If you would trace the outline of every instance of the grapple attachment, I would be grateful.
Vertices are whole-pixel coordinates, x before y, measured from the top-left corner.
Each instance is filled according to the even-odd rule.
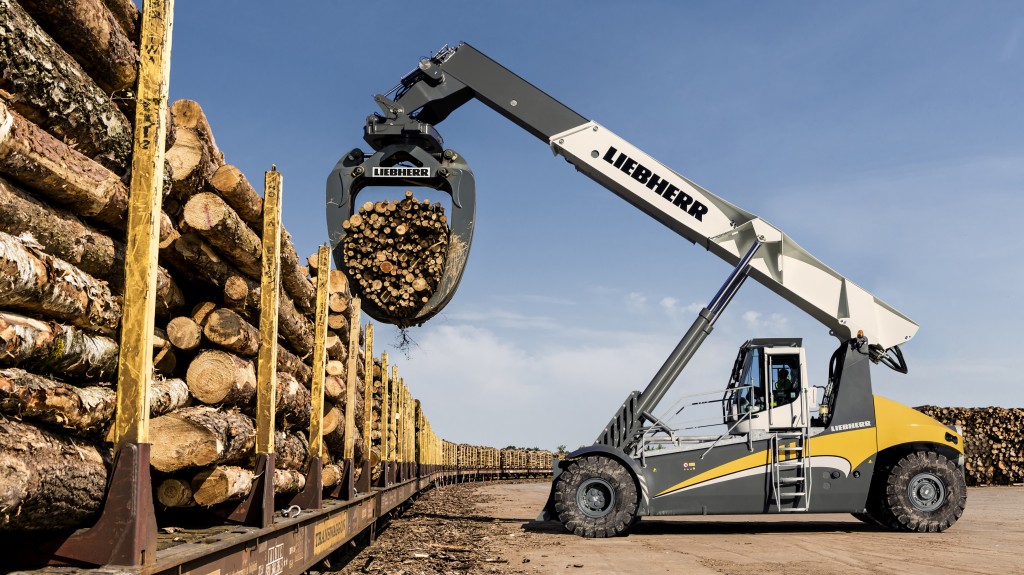
[[[475,184],[473,174],[461,155],[452,150],[429,150],[417,142],[408,141],[387,145],[369,156],[356,148],[340,159],[328,177],[326,215],[330,241],[336,267],[349,275],[342,244],[347,231],[342,224],[358,211],[356,199],[360,191],[370,187],[411,187],[430,188],[447,193],[452,199],[452,208],[448,218],[450,226],[448,248],[440,280],[427,302],[411,315],[405,314],[397,315],[377,305],[369,298],[361,297],[362,310],[375,320],[404,327],[421,324],[440,312],[453,296],[463,275],[471,244],[475,221]],[[360,285],[349,276],[354,295],[360,296]]]

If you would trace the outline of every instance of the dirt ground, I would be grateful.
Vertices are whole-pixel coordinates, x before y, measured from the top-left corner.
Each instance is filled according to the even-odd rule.
[[[556,573],[633,574],[639,573],[828,575],[877,573],[894,574],[1024,574],[1024,488],[971,488],[965,514],[949,531],[939,534],[897,533],[873,529],[846,515],[692,517],[642,520],[627,537],[587,540],[565,532],[558,523],[533,521],[546,499],[550,483],[488,483],[445,486],[427,493],[381,534],[375,544],[356,555],[341,572],[345,574],[374,573],[392,575],[461,573],[544,574]]]

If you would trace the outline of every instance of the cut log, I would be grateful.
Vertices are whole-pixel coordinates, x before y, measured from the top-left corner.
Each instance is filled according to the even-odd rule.
[[[328,375],[324,381],[324,393],[326,398],[339,405],[343,406],[345,399],[345,395],[346,385],[342,377],[335,375]]]
[[[0,369],[0,409],[6,415],[27,419],[68,429],[80,434],[98,431],[106,426],[113,419],[116,403],[116,393],[108,387],[77,387],[40,376],[16,368]]]
[[[127,173],[132,147],[132,129],[129,121],[110,99],[69,55],[60,48],[14,0],[0,0],[0,89],[11,95],[8,99],[20,113],[63,141],[74,144],[77,150],[119,174]]]
[[[285,429],[308,429],[310,419],[311,401],[310,392],[294,377],[287,373],[277,372],[276,417],[279,426]]]
[[[116,373],[119,349],[117,342],[110,338],[86,333],[79,329],[54,322],[45,322],[7,312],[0,312],[0,367],[22,367],[38,373],[53,374],[82,381],[99,381],[112,379]]]
[[[175,378],[157,378],[152,383],[150,393],[150,416],[157,417],[188,406],[192,396],[185,381]]]
[[[281,229],[280,255],[281,283],[285,290],[291,297],[297,308],[306,313],[312,313],[315,305],[316,291],[306,274],[307,268],[300,264],[297,253],[288,230]]]
[[[248,417],[236,411],[220,411],[211,407],[195,406],[184,408],[152,419],[150,423],[150,433],[152,441],[151,462],[154,468],[164,472],[171,472],[186,468],[226,464],[241,461],[249,456],[255,445],[255,429],[253,421]]]
[[[341,361],[334,360],[330,360],[326,362],[326,373],[330,376],[341,376],[346,373],[346,369],[345,364]]]
[[[192,320],[201,326],[205,321],[209,314],[216,310],[217,306],[215,302],[203,301],[205,302],[200,302],[195,305],[192,310],[191,315]]]
[[[334,293],[329,295],[329,307],[330,311],[339,314],[345,312],[349,306],[349,298],[347,294],[339,293]]]
[[[198,504],[207,507],[228,501],[240,499],[248,495],[252,487],[253,474],[250,470],[232,466],[219,466],[212,469],[202,471],[195,476],[191,483],[194,501]]]
[[[171,187],[174,197],[180,202],[184,203],[191,197],[205,188],[217,168],[217,164],[208,146],[202,140],[197,131],[176,126],[174,143],[166,153],[166,158],[171,167]]]
[[[249,289],[249,283],[245,278],[236,275],[232,275],[225,280],[223,291],[225,303],[235,308],[244,310],[256,308],[260,305],[259,302],[252,300],[252,295]]]
[[[6,233],[0,232],[0,300],[9,308],[40,313],[50,318],[71,323],[88,331],[110,334],[116,329],[120,318],[120,306],[106,285],[61,260],[43,252],[37,244],[28,244]]]
[[[124,230],[126,225],[128,188],[115,173],[62,142],[12,110],[4,101],[0,100],[0,171],[29,188],[37,194],[70,210],[79,216],[118,230]],[[161,246],[168,245],[179,235],[166,214],[161,214]]]
[[[279,344],[278,343],[277,364],[277,371],[287,373],[294,377],[301,383],[308,388],[311,384],[312,378],[312,368],[305,364],[302,360]]]
[[[324,414],[321,427],[323,436],[324,435],[334,432],[339,426],[343,424],[344,419],[344,415],[341,409],[328,402],[324,406]]]
[[[47,33],[56,40],[93,79],[107,93],[134,88],[137,76],[138,62],[137,47],[121,27],[103,0],[17,0]]]
[[[326,348],[328,357],[332,360],[344,362],[347,357],[347,346],[340,337],[334,334],[328,334],[326,341]]]
[[[191,484],[194,500],[197,504],[207,507],[230,501],[238,500],[247,496],[252,488],[254,476],[252,471],[240,467],[228,466],[220,466],[200,472],[196,475]],[[275,494],[285,494],[296,493],[302,490],[305,478],[303,474],[293,470],[275,469],[273,478]]]
[[[160,482],[158,487],[156,496],[159,503],[165,507],[177,508],[178,507],[191,507],[195,506],[190,482],[176,478],[169,478]]]
[[[218,350],[207,350],[194,357],[187,370],[186,381],[190,391],[195,398],[206,404],[217,404],[240,405],[245,404],[252,400],[256,392],[256,375],[253,363],[236,355]]]
[[[233,209],[225,203],[223,199],[213,193],[203,192],[190,198],[184,208],[184,218],[187,225],[201,235],[224,256],[231,260],[234,266],[251,278],[259,278],[261,273],[262,244],[258,235],[244,223]]]
[[[342,271],[333,269],[329,273],[329,280],[328,289],[331,294],[339,293],[344,294],[348,294],[348,279]]]
[[[295,494],[301,492],[305,485],[305,475],[295,470],[283,470],[277,469],[274,474],[274,488],[275,494],[281,495],[290,494]]]
[[[325,464],[322,469],[322,483],[325,488],[334,486],[339,484],[343,477],[343,471],[342,467],[336,464]]]
[[[206,116],[201,107],[197,102],[190,100],[178,100],[171,105],[170,110],[172,121],[176,129],[182,128],[195,131],[209,150],[212,158],[218,167],[224,164],[224,157],[217,146]]]
[[[233,165],[227,164],[218,168],[210,180],[210,185],[236,212],[250,227],[258,230],[262,224],[262,218],[263,200],[251,185],[241,171]]]
[[[208,315],[204,321],[203,332],[209,341],[227,350],[245,357],[254,357],[259,349],[260,341],[259,330],[247,322],[235,312],[225,308],[219,308]]]
[[[0,418],[0,531],[39,531],[79,526],[94,517],[100,508],[106,491],[107,469],[100,451],[94,444],[64,435],[56,434],[26,423]]]
[[[189,317],[182,316],[171,319],[167,326],[167,335],[170,342],[175,348],[185,351],[192,351],[198,348],[202,341],[202,329],[196,321]]]
[[[348,325],[348,318],[343,314],[328,314],[328,328],[334,331],[343,333],[347,331]]]

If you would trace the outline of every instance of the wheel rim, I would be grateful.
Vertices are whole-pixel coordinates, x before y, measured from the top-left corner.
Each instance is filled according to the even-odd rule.
[[[908,486],[908,495],[913,506],[922,511],[933,511],[939,508],[945,500],[946,492],[943,481],[935,475],[931,473],[919,473],[912,478]]]
[[[576,498],[579,509],[588,517],[599,518],[608,515],[615,506],[615,491],[611,484],[602,478],[592,478],[583,482],[577,490]]]

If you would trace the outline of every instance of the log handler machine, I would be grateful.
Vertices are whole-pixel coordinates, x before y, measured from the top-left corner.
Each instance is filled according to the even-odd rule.
[[[441,284],[416,318],[420,324],[442,309],[451,298],[461,278],[473,232],[475,198],[474,177],[462,155],[446,147],[434,126],[474,97],[541,140],[581,172],[683,237],[736,266],[642,393],[632,391],[592,445],[578,450],[557,462],[551,495],[539,518],[560,520],[568,530],[587,538],[623,535],[643,516],[777,513],[851,513],[867,523],[905,531],[938,532],[956,523],[966,505],[963,432],[872,392],[870,367],[879,364],[906,374],[907,367],[899,346],[913,337],[919,327],[910,319],[819,261],[773,225],[696,185],[599,124],[580,115],[464,42],[424,59],[390,91],[375,98],[382,111],[368,117],[363,136],[373,153],[354,149],[340,160],[327,181],[327,221],[337,266],[343,270],[342,222],[353,213],[357,193],[368,186],[418,186],[442,190],[452,196],[451,246]],[[753,278],[824,324],[838,341],[823,385],[811,385],[801,338],[752,339],[741,345],[724,390],[715,392],[725,430],[721,435],[685,436],[654,415],[654,411],[748,276]],[[366,309],[370,315],[386,321],[382,310]]]

